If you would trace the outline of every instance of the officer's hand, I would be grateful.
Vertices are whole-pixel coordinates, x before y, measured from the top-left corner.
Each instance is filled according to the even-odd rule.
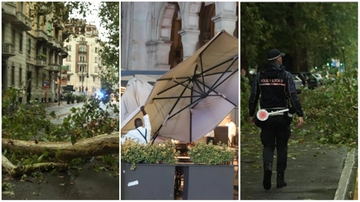
[[[303,117],[298,117],[298,121],[297,128],[301,128],[304,122]]]
[[[141,106],[140,109],[142,112],[144,110],[144,106]]]

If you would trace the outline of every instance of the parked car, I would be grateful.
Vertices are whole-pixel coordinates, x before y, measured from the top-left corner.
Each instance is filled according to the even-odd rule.
[[[303,82],[298,76],[294,75],[293,74],[293,79],[296,87],[297,93],[299,94],[301,93],[301,89],[305,86],[303,86]]]
[[[307,83],[307,87],[310,89],[314,89],[316,87],[320,86],[320,82],[312,73],[308,72],[302,72],[301,74],[305,76]]]
[[[302,74],[300,73],[295,73],[293,72],[292,74],[298,77],[302,82],[303,87],[306,87],[307,85],[307,81],[306,77]]]

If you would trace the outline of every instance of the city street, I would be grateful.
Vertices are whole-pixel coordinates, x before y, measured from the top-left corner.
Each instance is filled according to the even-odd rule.
[[[56,114],[56,118],[54,119],[52,119],[49,115],[49,119],[51,119],[51,122],[55,124],[61,124],[63,119],[69,114],[71,113],[70,109],[73,107],[80,108],[85,104],[83,103],[78,103],[70,104],[66,104],[66,101],[62,101],[59,107],[58,104],[59,103],[52,103],[47,105],[50,107],[46,107],[46,111],[50,114],[53,110]]]

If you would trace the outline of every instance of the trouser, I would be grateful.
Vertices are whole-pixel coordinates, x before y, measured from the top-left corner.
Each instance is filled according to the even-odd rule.
[[[262,127],[260,136],[263,147],[263,161],[264,165],[273,164],[273,159],[275,146],[277,150],[277,172],[285,172],[287,165],[288,141],[291,134],[290,127],[282,117],[283,116],[274,116],[266,125],[268,127]]]
[[[290,129],[278,129],[272,130],[266,129],[262,129],[261,134],[261,141],[263,145],[263,162],[266,166],[266,164],[271,164],[272,166],[275,147],[276,147],[277,151],[277,172],[284,172],[287,166],[288,141],[290,136]]]

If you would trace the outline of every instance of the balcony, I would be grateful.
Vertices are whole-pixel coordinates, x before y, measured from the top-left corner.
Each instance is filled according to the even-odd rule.
[[[12,22],[13,25],[17,28],[24,31],[27,31],[32,29],[31,21],[26,15],[21,12],[18,11],[16,14],[17,18],[17,20]]]
[[[5,22],[12,22],[17,20],[16,13],[16,7],[15,3],[11,2],[2,2],[2,21]]]
[[[80,48],[78,50],[79,53],[85,53],[85,55],[87,51],[85,50],[87,49]]]
[[[63,50],[62,49],[63,47],[59,40],[55,39],[53,39],[53,49]]]
[[[86,45],[87,43],[87,41],[83,40],[79,41],[79,44],[82,45]]]
[[[95,73],[91,73],[90,76],[97,77],[100,75],[96,72]]]
[[[48,35],[47,47],[48,46],[50,47],[54,45],[54,40],[52,36]]]
[[[46,61],[42,59],[36,59],[35,66],[38,67],[43,67],[47,66]]]
[[[51,63],[48,65],[48,68],[45,68],[50,71],[54,71],[56,73],[60,71],[60,67],[61,67],[59,64]]]
[[[38,29],[35,31],[35,38],[38,40],[48,41],[48,36],[47,34],[44,30]]]
[[[77,64],[80,65],[87,65],[87,61],[78,61]]]
[[[2,57],[4,58],[8,58],[14,56],[15,56],[15,46],[14,44],[4,43],[2,45]]]

